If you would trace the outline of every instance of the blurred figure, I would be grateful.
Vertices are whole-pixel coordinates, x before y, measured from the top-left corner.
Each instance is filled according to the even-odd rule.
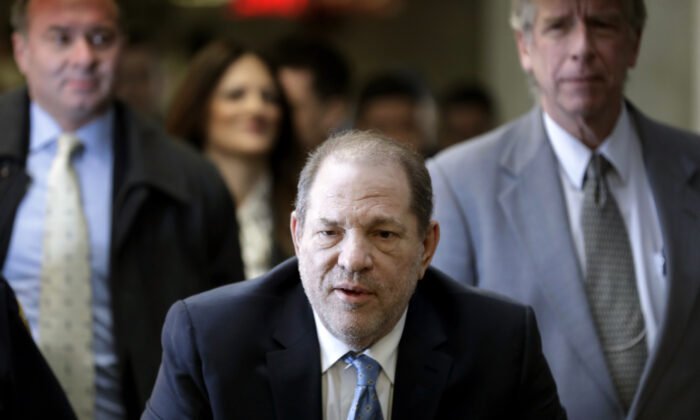
[[[431,154],[435,146],[437,130],[437,119],[435,102],[428,88],[422,80],[415,75],[405,72],[398,71],[384,73],[371,78],[361,90],[357,105],[355,125],[358,129],[367,130],[376,130],[391,138],[409,145],[425,155]]]
[[[240,228],[240,239],[246,278],[257,277],[294,252],[287,228],[293,197],[293,185],[288,188],[286,174],[287,165],[283,159],[288,155],[291,145],[291,124],[287,105],[280,87],[275,78],[275,69],[266,58],[233,41],[217,40],[204,47],[194,58],[180,88],[176,93],[166,122],[168,131],[192,144],[217,166],[237,204],[237,216]]]
[[[513,0],[510,18],[521,66],[533,86],[537,103],[529,113],[479,138],[448,149],[427,164],[434,184],[435,216],[446,228],[433,265],[460,281],[504,294],[533,306],[542,327],[543,348],[571,420],[667,419],[700,419],[700,260],[697,253],[700,246],[700,136],[653,121],[625,98],[624,89],[628,73],[637,62],[646,16],[644,0]]]
[[[333,132],[337,130],[347,121],[349,109],[349,95],[351,80],[351,73],[347,61],[339,51],[330,45],[317,39],[301,37],[289,37],[281,40],[274,46],[273,53],[278,69],[278,76],[291,108],[296,139],[305,153],[313,149],[320,144]]]
[[[494,108],[491,96],[480,84],[462,82],[451,87],[445,92],[441,102],[440,118],[441,122],[439,140],[439,149],[441,150],[461,141],[475,137],[491,129],[494,121]]]
[[[22,304],[35,340],[65,391],[73,408],[80,419],[111,419],[138,418],[157,375],[161,349],[158,335],[168,307],[177,299],[243,278],[233,201],[215,167],[192,150],[177,143],[114,96],[116,69],[124,39],[119,6],[115,0],[14,0],[12,14],[14,57],[28,86],[0,96],[0,124],[4,132],[0,147],[0,268]]]
[[[162,95],[164,76],[159,54],[155,47],[145,42],[132,42],[125,47],[118,65],[116,91],[117,97],[133,107],[144,115],[158,121],[162,120],[162,114],[160,106],[160,99]]]

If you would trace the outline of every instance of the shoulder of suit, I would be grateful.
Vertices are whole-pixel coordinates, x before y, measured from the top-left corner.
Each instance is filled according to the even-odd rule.
[[[198,311],[215,311],[223,307],[234,307],[243,304],[254,306],[259,305],[263,302],[267,303],[282,302],[301,289],[301,283],[298,270],[297,259],[293,257],[277,265],[267,273],[257,278],[226,285],[186,298],[185,303],[188,307]]]
[[[700,135],[656,120],[648,116],[628,102],[628,108],[635,127],[641,139],[643,144],[648,141],[661,143],[665,151],[672,152],[677,152],[685,154],[689,154],[694,157],[700,158]]]
[[[158,124],[139,114],[128,105],[115,99],[115,108],[117,112],[117,121],[124,125],[124,135],[134,137],[129,143],[134,146],[139,148],[144,155],[147,162],[166,168],[176,168],[179,175],[188,178],[196,178],[195,184],[199,186],[203,185],[201,180],[202,176],[209,181],[213,177],[220,178],[214,165],[200,153],[187,143],[170,135]],[[212,184],[208,181],[207,185]]]
[[[536,107],[526,114],[477,137],[463,141],[440,152],[428,162],[430,166],[440,166],[445,172],[457,171],[461,173],[472,173],[490,168],[496,168],[506,148],[511,147],[512,143],[521,140],[523,136],[531,133],[533,124],[542,112]]]
[[[466,305],[473,305],[477,304],[480,306],[493,307],[495,311],[499,311],[498,308],[521,311],[525,309],[526,305],[513,299],[495,292],[463,284],[458,282],[439,270],[431,266],[426,272],[424,279],[420,280],[417,292],[425,296],[439,307],[444,307],[452,305],[459,307]]]

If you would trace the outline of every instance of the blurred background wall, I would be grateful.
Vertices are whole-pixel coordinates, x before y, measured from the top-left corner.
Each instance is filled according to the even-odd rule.
[[[517,59],[513,36],[508,24],[509,0],[376,0],[382,7],[373,11],[327,12],[294,18],[266,17],[243,18],[235,14],[232,6],[219,4],[201,7],[185,7],[180,4],[197,0],[121,0],[127,31],[135,42],[148,44],[153,58],[162,74],[158,106],[165,107],[192,53],[211,38],[222,35],[234,37],[254,47],[263,48],[281,36],[299,32],[328,39],[344,52],[353,66],[355,86],[374,73],[383,69],[409,68],[418,71],[437,94],[457,79],[477,80],[490,89],[494,96],[497,110],[497,122],[503,122],[525,112],[533,103]],[[629,98],[645,111],[660,120],[682,127],[700,131],[700,15],[698,0],[647,0],[649,16],[637,68],[630,74],[627,91]],[[9,17],[10,0],[5,0],[0,7],[0,19],[4,35],[0,45],[0,82],[2,89],[22,83],[11,60]],[[350,0],[326,0],[326,3],[351,4]],[[223,3],[215,0],[208,3]]]

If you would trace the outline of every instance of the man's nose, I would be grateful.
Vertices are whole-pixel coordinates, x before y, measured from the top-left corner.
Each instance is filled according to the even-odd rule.
[[[371,252],[372,246],[366,238],[359,234],[352,233],[347,235],[344,239],[341,245],[341,250],[338,259],[338,263],[340,267],[349,272],[361,272],[372,267],[373,262]]]
[[[94,63],[96,59],[96,55],[94,47],[87,38],[83,37],[78,37],[75,41],[71,51],[71,55],[72,63],[76,65],[90,65]]]
[[[586,61],[593,57],[594,47],[594,41],[592,37],[592,31],[587,26],[585,22],[578,22],[573,28],[570,39],[571,55],[572,58],[577,60]]]

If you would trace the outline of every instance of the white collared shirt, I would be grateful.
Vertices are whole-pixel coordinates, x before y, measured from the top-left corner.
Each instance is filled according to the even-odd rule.
[[[614,196],[627,229],[632,250],[638,292],[647,332],[647,346],[651,350],[657,338],[659,325],[665,310],[665,304],[668,291],[663,242],[659,220],[653,196],[644,165],[639,138],[631,123],[627,109],[623,105],[621,114],[613,131],[598,148],[598,152],[604,156],[616,170],[607,173],[606,178],[611,192]],[[564,192],[573,240],[583,274],[586,266],[583,232],[580,221],[584,196],[583,182],[588,162],[593,152],[559,125],[544,111],[544,124],[550,142],[559,162],[559,173]]]
[[[323,418],[327,420],[342,420],[346,419],[353,400],[356,384],[356,372],[352,365],[345,363],[342,359],[345,354],[352,350],[349,346],[337,338],[328,331],[314,311],[314,317],[320,348],[321,362]],[[398,350],[398,346],[402,335],[406,319],[406,311],[390,332],[362,353],[376,360],[382,368],[378,378],[376,389],[381,406],[383,417],[387,419],[391,418],[391,408]]]

